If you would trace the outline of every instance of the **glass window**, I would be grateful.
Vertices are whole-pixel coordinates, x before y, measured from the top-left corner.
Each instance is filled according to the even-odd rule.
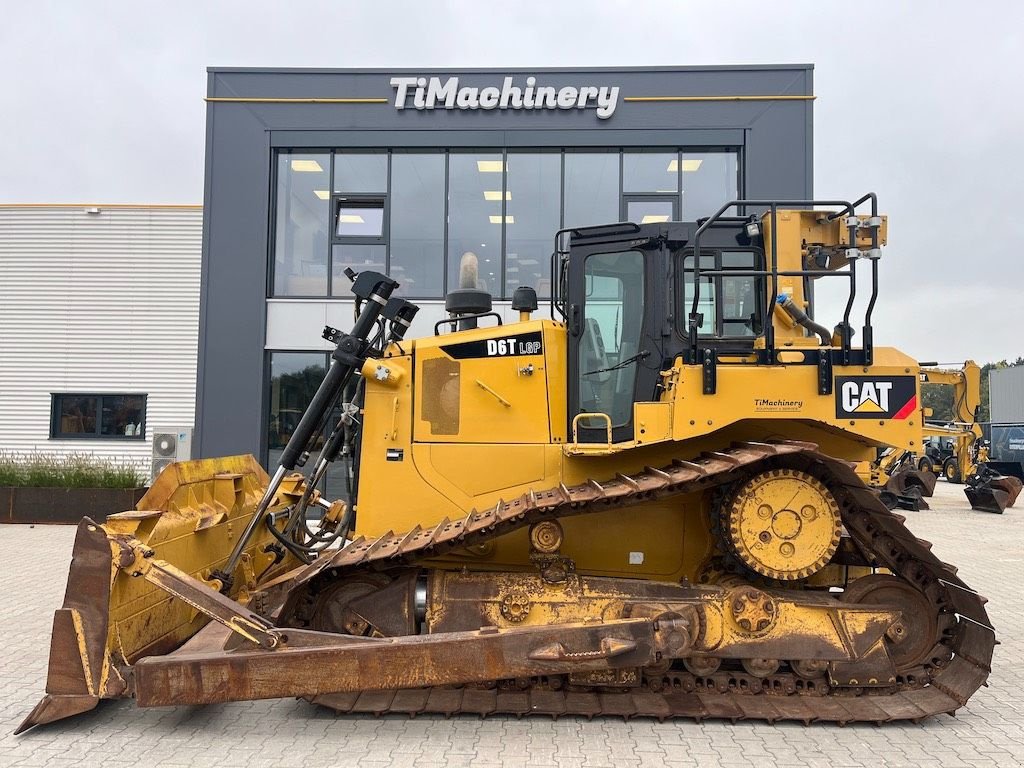
[[[337,201],[335,220],[335,236],[340,237],[374,237],[378,238],[383,235],[384,203],[383,199],[367,200],[353,200],[342,198]]]
[[[672,200],[631,200],[626,202],[626,220],[636,223],[645,224],[672,221],[674,204]]]
[[[693,221],[701,217],[713,215],[724,203],[738,198],[738,171],[737,154],[733,152],[701,153],[685,153],[681,154],[682,198],[682,220]]]
[[[679,190],[678,157],[676,153],[660,153],[627,152],[623,153],[623,193],[665,193],[676,194]]]
[[[714,278],[702,275],[700,279],[700,294],[698,298],[698,311],[702,316],[701,322],[698,328],[698,333],[704,335],[715,335],[717,319],[716,315],[717,307]],[[694,296],[693,255],[686,257],[684,261],[684,304],[681,315],[681,322],[684,329],[689,329],[689,317],[692,310]],[[701,256],[701,270],[715,270],[715,258],[711,256]]]
[[[561,161],[558,153],[528,154],[510,153],[507,158],[505,245],[506,280],[505,295],[510,296],[521,285],[535,288],[540,297],[550,296],[550,261],[555,234],[560,227]]]
[[[273,295],[322,296],[327,294],[328,225],[330,207],[329,177],[330,157],[326,154],[280,154],[278,158],[277,177],[275,258]]]
[[[386,246],[381,244],[363,245],[343,243],[332,246],[332,295],[347,298],[353,298],[350,292],[351,282],[344,273],[345,268],[351,268],[356,272],[369,270],[385,273],[385,264]]]
[[[756,278],[751,276],[729,277],[722,277],[722,296],[723,336],[754,336],[759,334],[756,300]]]
[[[145,439],[146,395],[106,394],[53,394],[51,408],[51,438],[124,439]]]
[[[438,299],[444,292],[444,207],[445,159],[442,154],[407,154],[395,152],[391,159],[390,230],[390,275],[399,282],[398,295]]]
[[[344,153],[334,153],[334,192],[347,193],[385,193],[387,189],[387,155],[383,153]]]
[[[268,427],[269,467],[278,465],[283,450],[326,373],[326,357],[325,353],[283,352],[273,352],[270,358],[270,399]],[[319,448],[323,438],[315,442],[315,447]]]
[[[451,153],[449,158],[448,253],[448,290],[463,287],[474,287],[470,282],[498,297],[501,293],[501,247],[503,212],[503,159],[501,153]]]
[[[134,395],[106,395],[101,398],[102,408],[100,426],[100,433],[104,436],[116,436],[143,437],[141,429],[145,404],[145,400],[142,396]]]
[[[639,351],[644,306],[643,257],[639,251],[593,254],[587,257],[584,270],[586,285],[583,332],[579,344],[580,385],[579,400],[582,412],[604,413],[610,416],[614,427],[627,424],[632,417],[633,393],[637,361],[633,358]],[[585,427],[602,426],[598,419],[587,420]]]
[[[728,337],[753,337],[761,334],[761,312],[763,300],[763,280],[753,275],[732,275],[709,276],[702,273],[698,312],[704,316],[698,330],[701,335]],[[701,270],[747,270],[760,269],[761,260],[758,253],[750,251],[723,251],[714,255],[708,254],[701,257]],[[684,259],[683,295],[684,305],[680,320],[680,328],[687,329],[693,298],[693,256],[689,255]]]
[[[565,165],[564,180],[564,226],[585,226],[617,222],[619,218],[619,152],[593,153],[567,153],[564,158]]]

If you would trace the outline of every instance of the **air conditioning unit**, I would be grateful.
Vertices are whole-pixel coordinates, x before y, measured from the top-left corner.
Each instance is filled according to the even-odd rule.
[[[166,430],[154,430],[152,446],[151,469],[151,482],[171,463],[191,459],[192,427],[183,427],[174,431]]]

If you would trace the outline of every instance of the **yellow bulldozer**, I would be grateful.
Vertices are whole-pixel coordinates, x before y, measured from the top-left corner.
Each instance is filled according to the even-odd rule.
[[[845,723],[916,720],[961,708],[989,674],[995,636],[981,599],[858,478],[852,463],[872,460],[882,445],[921,448],[919,365],[897,349],[874,346],[871,319],[887,225],[872,194],[855,201],[736,200],[701,221],[577,227],[556,234],[549,319],[536,317],[538,298],[530,288],[515,292],[519,322],[502,324],[486,294],[468,287],[448,296],[449,317],[424,338],[405,339],[417,307],[394,296],[395,280],[375,272],[350,273],[357,312],[352,330],[324,329],[335,348],[330,368],[269,477],[251,456],[171,464],[133,511],[79,525],[64,606],[55,613],[46,694],[20,729],[86,712],[104,698],[132,697],[143,708],[297,696],[342,712],[615,716]],[[846,280],[850,301],[832,332],[814,319],[814,284],[823,279]],[[347,468],[349,498],[325,499],[316,488],[335,460]],[[858,272],[872,281],[858,347],[850,319]]]

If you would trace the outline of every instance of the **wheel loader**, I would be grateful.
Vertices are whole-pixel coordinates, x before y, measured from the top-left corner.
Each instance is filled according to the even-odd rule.
[[[351,330],[324,329],[335,350],[325,378],[293,432],[272,476],[246,456],[173,463],[157,479],[135,510],[79,525],[64,605],[55,613],[46,694],[20,729],[90,711],[102,699],[131,697],[143,708],[297,696],[340,712],[605,716],[849,723],[917,720],[961,708],[989,674],[995,636],[981,598],[860,480],[852,467],[888,444],[917,452],[921,442],[919,365],[900,350],[874,346],[871,319],[887,225],[872,194],[855,201],[735,200],[700,221],[577,227],[556,233],[548,318],[536,317],[539,302],[531,289],[516,291],[518,322],[502,323],[486,294],[469,288],[448,295],[448,316],[425,338],[405,339],[417,307],[395,296],[396,281],[375,272],[350,273],[357,314]],[[814,285],[825,278],[847,282],[850,301],[831,332],[814,318]],[[317,489],[336,460],[348,473],[348,498],[326,499]],[[859,274],[872,285],[856,347],[851,316]]]

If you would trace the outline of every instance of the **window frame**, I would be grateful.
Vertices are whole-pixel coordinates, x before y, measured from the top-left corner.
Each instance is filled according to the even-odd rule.
[[[764,330],[766,319],[764,302],[767,301],[767,278],[764,274],[752,277],[755,281],[755,296],[761,297],[757,312],[760,325],[753,335],[725,335],[723,302],[724,294],[723,280],[730,275],[716,275],[706,276],[713,280],[715,295],[715,310],[714,333],[698,333],[698,338],[707,341],[750,342],[764,335]],[[766,257],[763,249],[755,246],[720,248],[701,248],[701,258],[713,257],[715,266],[711,269],[717,272],[727,272],[733,270],[738,272],[765,271]],[[688,322],[692,299],[688,301],[685,294],[686,277],[687,273],[693,274],[693,269],[685,269],[685,259],[695,257],[692,246],[675,251],[674,258],[678,260],[678,267],[676,271],[679,276],[673,290],[676,303],[680,309],[676,314],[675,330],[684,339],[688,339]],[[754,253],[754,265],[750,267],[722,267],[723,253]],[[705,280],[704,267],[702,267],[701,279]]]
[[[147,441],[147,424],[148,394],[134,392],[51,392],[50,421],[49,440],[93,440],[116,441]],[[113,398],[118,397],[136,397],[142,399],[142,403],[139,435],[102,435],[103,397]],[[65,433],[60,430],[60,406],[64,398],[93,398],[96,402],[96,431],[91,433]]]
[[[444,159],[444,200],[442,258],[442,292],[440,296],[411,293],[403,297],[415,301],[442,301],[452,287],[450,283],[450,160],[452,154],[479,153],[499,155],[505,166],[502,176],[501,225],[499,265],[500,290],[494,293],[495,301],[509,301],[506,256],[508,235],[505,220],[507,216],[508,162],[513,155],[538,153],[559,155],[559,198],[558,217],[561,227],[566,226],[566,156],[573,154],[605,154],[616,156],[618,168],[618,210],[623,210],[625,197],[643,196],[649,193],[625,193],[624,188],[624,162],[627,153],[674,154],[678,161],[677,182],[679,192],[664,197],[674,197],[675,217],[684,217],[683,155],[729,154],[735,156],[737,196],[743,197],[745,184],[745,145],[690,146],[682,144],[646,147],[630,145],[558,146],[488,146],[468,144],[461,146],[324,147],[283,147],[272,150],[268,216],[267,299],[315,299],[350,298],[347,292],[336,293],[334,289],[334,245],[384,245],[385,270],[390,274],[391,264],[390,236],[392,184],[392,157],[396,152],[418,154],[440,154]],[[325,154],[330,157],[327,253],[326,257],[327,285],[325,294],[275,294],[278,203],[279,156],[295,154]],[[340,154],[381,154],[387,157],[386,190],[382,193],[335,193],[335,159]],[[353,200],[381,200],[383,204],[382,236],[336,236],[336,208],[339,199]]]

